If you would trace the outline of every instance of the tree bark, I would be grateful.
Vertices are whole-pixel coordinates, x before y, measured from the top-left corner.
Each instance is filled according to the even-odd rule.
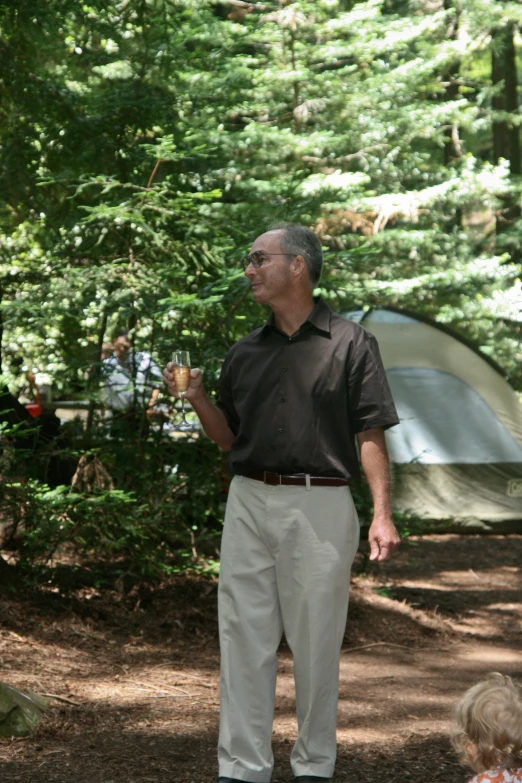
[[[7,561],[0,555],[0,585],[12,585],[16,584],[17,580],[17,571],[13,566],[9,565]]]
[[[499,85],[499,92],[493,97],[492,106],[493,110],[509,113],[515,117],[518,113],[518,85],[516,53],[514,41],[515,25],[511,23],[504,27],[494,30],[492,34],[492,55],[491,72],[493,85]],[[506,120],[493,120],[493,148],[495,164],[502,158],[509,161],[511,177],[522,175],[522,163],[519,127]],[[521,215],[521,211],[514,195],[508,194],[502,199],[503,205],[496,217],[496,231],[497,235],[507,232]],[[514,242],[512,247],[507,246],[512,262],[517,263],[521,261],[521,252]],[[507,245],[503,244],[503,250]]]
[[[445,166],[462,157],[462,147],[459,135],[459,129],[457,125],[452,124],[445,130],[444,161]],[[455,100],[458,96],[458,85],[457,80],[460,74],[461,60],[457,59],[451,65],[443,76],[444,81],[448,83],[444,96],[444,100],[449,101]],[[460,11],[458,0],[444,0],[444,9],[453,11],[446,34],[447,40],[457,40],[460,21]]]
[[[107,311],[104,310],[98,333],[98,337],[96,349],[96,354],[97,360],[91,369],[89,376],[89,381],[92,383],[100,378],[101,371],[103,344],[104,338],[107,326],[108,316]],[[95,401],[90,399],[86,427],[86,437],[87,443],[91,443],[94,419]]]
[[[492,37],[492,85],[503,85],[502,89],[493,99],[492,106],[495,111],[507,112],[516,115],[518,111],[518,86],[516,56],[514,41],[514,24],[509,24],[504,28],[494,31]],[[493,121],[493,141],[495,163],[501,158],[509,159],[511,175],[520,175],[522,171],[522,165],[519,127],[513,126],[505,121]]]

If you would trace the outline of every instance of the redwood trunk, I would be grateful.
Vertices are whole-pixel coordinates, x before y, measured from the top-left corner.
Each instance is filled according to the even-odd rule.
[[[514,116],[518,115],[518,85],[516,55],[514,40],[515,25],[511,23],[492,32],[492,84],[499,85],[500,89],[493,99],[492,106],[494,111],[505,112]],[[522,165],[519,127],[506,120],[500,119],[493,122],[493,147],[495,164],[502,158],[509,161],[511,177],[522,174]],[[496,224],[497,234],[507,232],[521,215],[521,211],[514,196],[510,194],[502,198],[503,206],[497,215]],[[510,248],[508,243],[507,247],[513,262],[520,262],[520,250],[514,245]]]

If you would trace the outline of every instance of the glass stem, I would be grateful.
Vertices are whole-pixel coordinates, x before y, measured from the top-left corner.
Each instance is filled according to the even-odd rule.
[[[185,393],[181,393],[182,407],[182,422],[184,423],[188,423],[186,422],[185,411]]]

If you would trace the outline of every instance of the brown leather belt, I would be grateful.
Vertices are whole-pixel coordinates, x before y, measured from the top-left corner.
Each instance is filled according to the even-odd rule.
[[[287,475],[258,470],[247,473],[245,477],[260,481],[272,486],[285,485],[307,486],[307,478],[305,474],[293,475]],[[309,482],[311,486],[328,486],[332,487],[345,486],[349,484],[348,480],[335,477],[325,477],[309,476]]]

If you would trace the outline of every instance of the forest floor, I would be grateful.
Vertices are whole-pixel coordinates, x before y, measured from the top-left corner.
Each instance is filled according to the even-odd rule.
[[[217,581],[188,576],[169,579],[154,587],[135,587],[129,592],[78,588],[63,594],[55,586],[20,595],[0,588],[0,680],[20,688],[57,696],[33,736],[0,740],[0,783],[209,783],[216,781],[216,745],[218,725],[218,649],[216,611]],[[373,565],[360,553],[354,571],[348,624],[342,656],[336,781],[340,783],[457,783],[470,777],[458,762],[448,742],[449,714],[453,703],[467,687],[491,670],[522,677],[522,536],[461,536],[448,534],[409,539],[389,564]],[[276,763],[273,782],[291,783],[289,756],[296,733],[291,655],[283,643],[281,650],[273,740]]]

